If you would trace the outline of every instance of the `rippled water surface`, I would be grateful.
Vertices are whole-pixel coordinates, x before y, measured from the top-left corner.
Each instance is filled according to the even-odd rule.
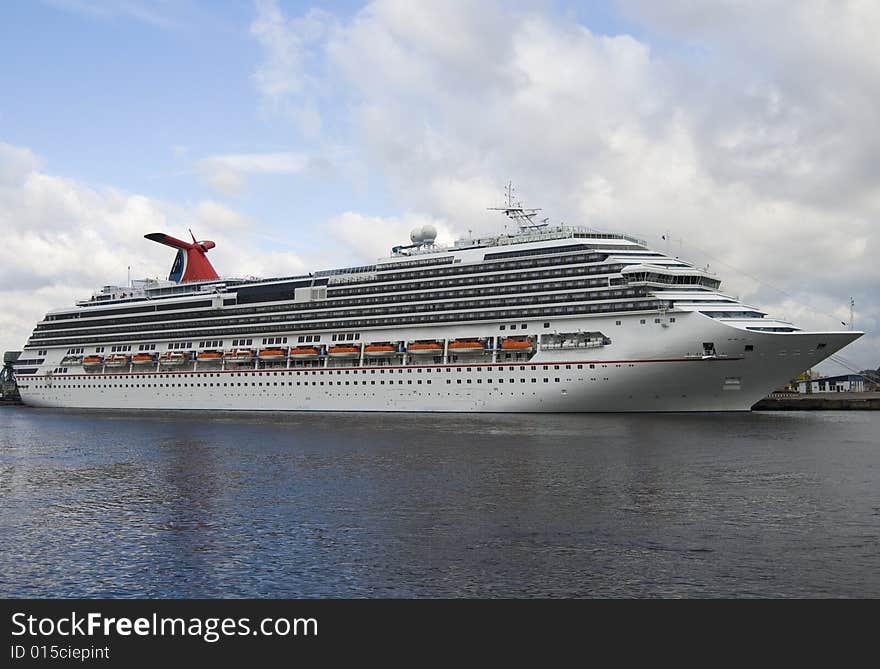
[[[880,418],[873,412],[653,415],[492,415],[88,413],[5,407],[0,410],[0,595],[18,597],[311,597],[880,596]]]

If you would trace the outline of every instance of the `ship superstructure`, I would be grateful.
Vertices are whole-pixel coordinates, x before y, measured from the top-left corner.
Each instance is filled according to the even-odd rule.
[[[862,335],[858,331],[806,332],[722,292],[720,280],[708,271],[650,248],[637,237],[535,221],[536,212],[510,202],[502,210],[517,228],[511,233],[459,240],[450,247],[438,246],[431,225],[413,232],[410,244],[395,246],[391,255],[373,264],[263,280],[219,278],[205,255],[214,242],[185,242],[157,232],[145,237],[179,249],[168,281],[143,280],[124,287],[108,286],[73,307],[51,311],[35,328],[15,368],[23,401],[32,405],[56,407],[233,410],[572,412],[607,411],[747,411],[757,400]]]

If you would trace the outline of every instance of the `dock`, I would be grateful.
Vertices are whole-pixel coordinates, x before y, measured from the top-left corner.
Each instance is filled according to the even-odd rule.
[[[774,393],[756,403],[751,409],[757,411],[816,411],[839,410],[880,410],[880,392],[828,392],[826,393]]]

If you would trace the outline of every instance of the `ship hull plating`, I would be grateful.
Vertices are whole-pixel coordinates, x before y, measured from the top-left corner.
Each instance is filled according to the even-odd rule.
[[[696,314],[689,314],[673,326],[635,323],[615,332],[612,321],[593,319],[583,327],[601,327],[613,336],[613,343],[601,349],[542,349],[528,359],[492,363],[484,359],[459,359],[453,364],[427,364],[418,357],[405,364],[323,367],[319,368],[223,369],[198,368],[169,372],[104,373],[33,378],[22,390],[23,401],[34,406],[103,409],[292,411],[471,412],[663,412],[748,411],[753,404],[807,368],[811,367],[857,338],[860,333],[772,333],[745,331]],[[701,355],[703,342],[713,342],[715,355]]]

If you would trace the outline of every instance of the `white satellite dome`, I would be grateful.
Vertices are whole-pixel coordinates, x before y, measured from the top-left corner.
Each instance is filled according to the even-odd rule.
[[[421,229],[421,237],[422,243],[428,244],[432,244],[435,240],[437,236],[437,230],[434,226],[430,224],[425,224]]]
[[[410,234],[410,238],[413,244],[417,245],[423,243],[423,238],[422,234],[423,228],[414,228]]]

